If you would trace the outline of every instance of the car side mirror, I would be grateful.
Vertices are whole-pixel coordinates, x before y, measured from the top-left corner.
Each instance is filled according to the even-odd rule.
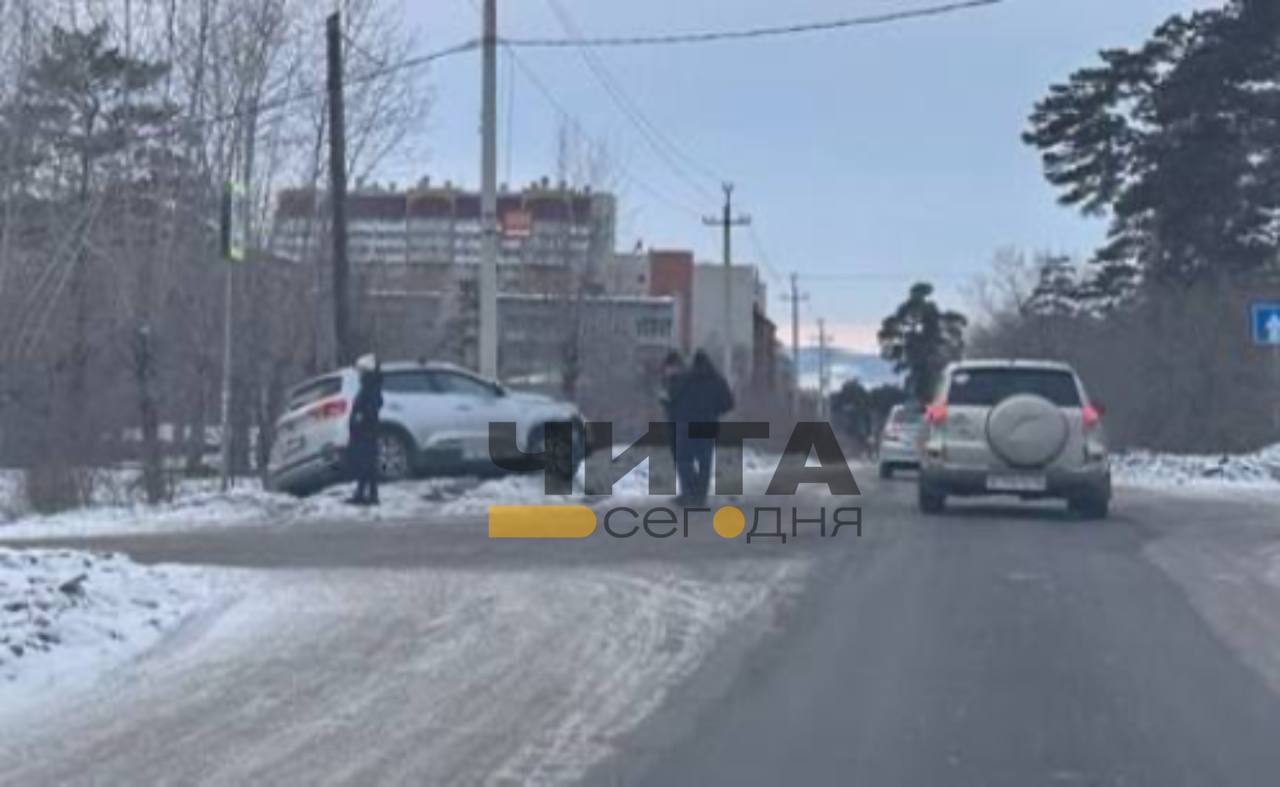
[[[500,398],[507,396],[507,391],[503,385],[495,383],[493,386],[494,395]]]

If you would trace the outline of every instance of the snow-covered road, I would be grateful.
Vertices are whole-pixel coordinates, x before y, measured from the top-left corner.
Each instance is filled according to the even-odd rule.
[[[87,693],[32,710],[0,737],[0,782],[8,784],[285,783],[561,783],[573,780],[611,751],[611,741],[631,729],[662,700],[668,689],[692,672],[730,626],[768,624],[770,609],[799,585],[805,567],[802,559],[728,560],[694,564],[639,563],[610,569],[588,567],[519,571],[382,571],[372,570],[240,572],[238,599],[223,611],[200,618],[126,672],[115,674]]]

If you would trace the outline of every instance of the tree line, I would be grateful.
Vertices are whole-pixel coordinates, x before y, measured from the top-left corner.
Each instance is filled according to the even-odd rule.
[[[27,497],[40,509],[83,503],[92,493],[95,467],[125,458],[141,462],[144,496],[154,502],[168,494],[166,455],[185,452],[190,470],[201,469],[210,440],[230,439],[240,472],[262,468],[273,418],[286,385],[331,362],[323,328],[313,317],[326,285],[322,267],[281,260],[272,254],[272,197],[282,183],[316,184],[323,178],[327,130],[324,87],[324,7],[304,0],[9,0],[0,34],[0,462],[26,467]],[[431,98],[418,72],[383,68],[348,97],[349,171],[357,179],[396,155],[411,154]],[[236,329],[232,435],[210,434],[218,419],[226,262],[220,258],[218,224],[223,185],[234,179],[248,187],[250,257],[231,281]],[[399,8],[379,0],[344,2],[344,35],[353,52],[375,53],[381,66],[405,61],[413,47]]]
[[[973,288],[974,321],[934,305],[929,284],[917,284],[901,307],[884,321],[879,337],[882,354],[905,377],[901,398],[928,402],[946,363],[962,356],[1060,359],[1074,364],[1106,411],[1109,433],[1115,446],[1202,452],[1251,450],[1280,439],[1280,359],[1273,350],[1252,346],[1247,315],[1252,302],[1280,298],[1280,4],[1263,0],[1229,0],[1220,7],[1168,17],[1140,46],[1103,49],[1096,60],[1051,87],[1032,109],[1021,141],[1039,151],[1045,176],[1065,206],[1107,222],[1106,241],[1087,258],[1003,249]],[[871,409],[858,431],[872,434],[897,396],[890,391],[869,392],[854,384],[840,394],[841,401]]]
[[[983,317],[970,336],[972,350],[984,354],[1062,358],[1076,364],[1107,409],[1110,434],[1119,445],[1186,451],[1250,450],[1280,438],[1280,359],[1250,345],[1247,311],[1252,300],[1280,299],[1280,156],[1280,5],[1262,0],[1231,0],[1217,8],[1169,17],[1139,47],[1103,49],[1096,62],[1077,70],[1036,104],[1022,139],[1041,154],[1045,177],[1058,191],[1061,204],[1108,221],[1107,241],[1087,259],[1004,250],[977,289]]]

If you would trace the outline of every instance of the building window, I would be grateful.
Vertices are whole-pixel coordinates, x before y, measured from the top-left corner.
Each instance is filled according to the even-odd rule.
[[[661,339],[670,338],[673,331],[672,321],[668,319],[656,318],[639,318],[636,324],[636,332],[639,337]]]

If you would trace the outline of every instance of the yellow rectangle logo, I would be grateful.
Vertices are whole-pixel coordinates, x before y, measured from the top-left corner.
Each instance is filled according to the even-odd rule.
[[[491,506],[488,511],[489,538],[494,539],[584,539],[593,535],[597,527],[596,513],[589,507],[578,505],[556,506]]]

